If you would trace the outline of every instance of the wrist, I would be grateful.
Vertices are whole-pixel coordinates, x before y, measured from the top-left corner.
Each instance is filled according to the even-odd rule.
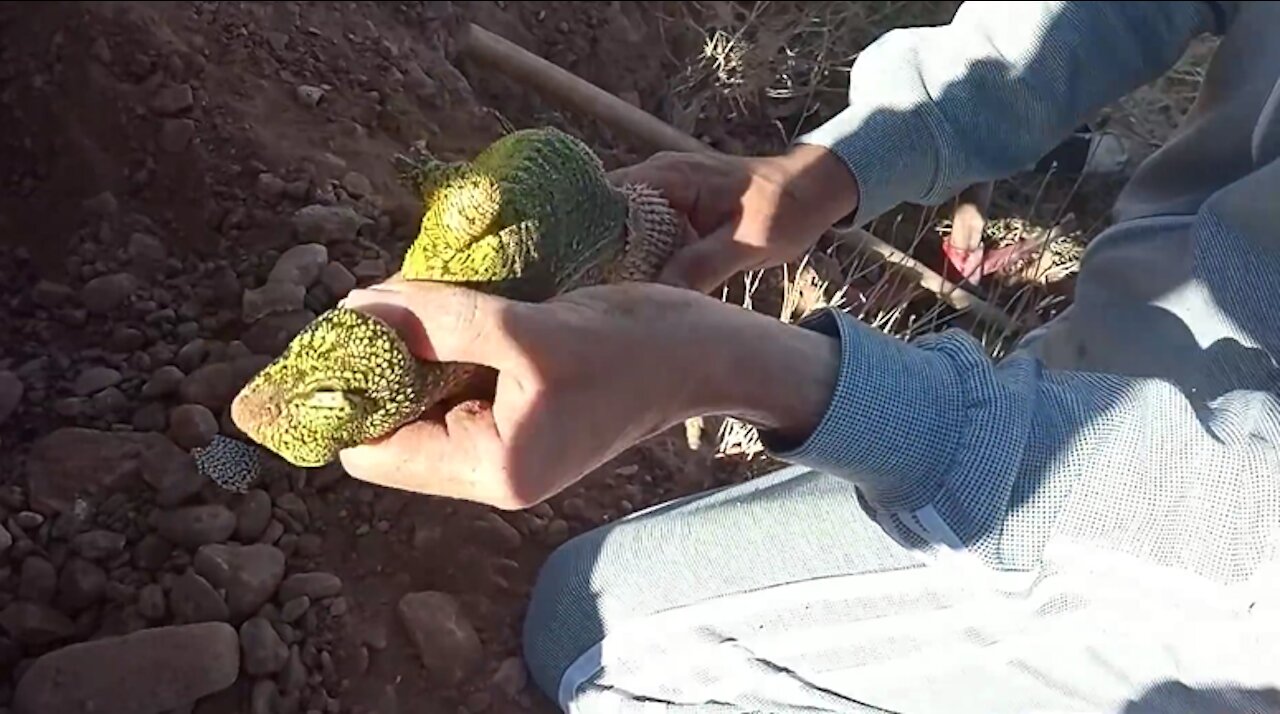
[[[695,408],[687,415],[718,414],[732,416],[788,440],[802,440],[814,431],[825,414],[836,386],[840,360],[840,342],[823,334],[785,323],[749,310],[716,301],[720,307],[714,323],[699,331],[703,348],[696,364],[703,367],[696,382],[699,395]]]
[[[830,226],[856,210],[860,199],[860,191],[857,179],[843,159],[826,147],[808,144],[797,144],[786,153],[776,158],[785,177],[784,187],[788,197],[798,205],[803,206],[825,225]]]

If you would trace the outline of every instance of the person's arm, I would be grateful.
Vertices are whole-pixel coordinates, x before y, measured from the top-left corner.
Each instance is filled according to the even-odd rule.
[[[863,50],[850,70],[849,107],[798,141],[827,148],[841,157],[858,181],[860,196],[855,222],[862,225],[902,202],[936,205],[973,183],[1006,177],[1034,163],[1080,123],[1107,104],[1159,76],[1176,62],[1192,39],[1203,32],[1222,32],[1232,10],[1228,2],[965,2],[949,25],[901,29],[889,32]]]

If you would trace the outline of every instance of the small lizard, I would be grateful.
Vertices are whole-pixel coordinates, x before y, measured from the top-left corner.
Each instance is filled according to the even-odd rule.
[[[609,181],[599,158],[581,141],[552,127],[519,130],[500,138],[468,162],[400,157],[403,175],[421,194],[425,207],[419,233],[406,252],[399,274],[403,279],[455,283],[514,299],[539,302],[577,287],[607,282],[653,279],[675,247],[679,224],[675,212],[657,190],[643,185],[616,186]],[[231,405],[232,420],[249,437],[297,466],[318,467],[336,460],[339,451],[387,435],[454,393],[474,370],[474,365],[424,362],[415,358],[392,328],[376,317],[339,306],[322,314],[293,339],[282,354],[247,383]]]

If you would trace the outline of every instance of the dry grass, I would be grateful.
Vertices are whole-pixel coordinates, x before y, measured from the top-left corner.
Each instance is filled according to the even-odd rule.
[[[728,126],[740,128],[736,139],[747,153],[773,152],[841,110],[845,106],[848,69],[866,45],[893,28],[947,23],[960,2],[703,2],[689,0],[675,4],[667,21],[671,32],[696,33],[698,50],[681,62],[686,69],[674,84],[668,119],[684,130],[703,136],[715,136]],[[960,316],[904,276],[890,271],[843,246],[821,243],[798,261],[773,270],[748,273],[727,288],[721,298],[791,321],[826,305],[842,309],[885,333],[906,339],[949,327],[969,328],[996,359],[1021,335],[966,325]],[[1013,315],[1050,319],[1070,304],[1072,280],[1085,245],[1108,224],[1108,212],[1120,180],[1082,182],[1057,176],[1023,175],[997,182],[985,237],[996,246],[1019,240],[1033,240],[1038,249],[997,282],[985,298]],[[1202,39],[1193,44],[1180,63],[1165,76],[1103,111],[1098,118],[1108,129],[1135,139],[1140,159],[1164,142],[1193,102],[1215,42]],[[907,207],[891,212],[868,228],[873,234],[918,257],[929,253],[949,230],[949,208]],[[756,432],[734,419],[707,420],[700,429],[715,425],[715,450],[720,456],[752,459],[764,454]]]

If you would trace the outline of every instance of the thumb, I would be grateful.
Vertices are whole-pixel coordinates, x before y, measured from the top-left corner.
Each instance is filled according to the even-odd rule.
[[[507,328],[513,303],[503,298],[464,287],[424,281],[398,281],[355,290],[339,303],[339,307],[361,311],[383,320],[404,340],[411,353],[420,359],[438,362],[463,362],[501,369],[512,359],[514,347]]]
[[[693,289],[706,293],[723,283],[736,273],[756,266],[763,258],[761,249],[734,239],[734,226],[730,225],[721,228],[706,238],[692,243],[677,252],[668,262],[658,277],[659,282]]]

